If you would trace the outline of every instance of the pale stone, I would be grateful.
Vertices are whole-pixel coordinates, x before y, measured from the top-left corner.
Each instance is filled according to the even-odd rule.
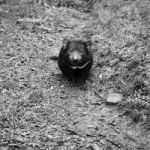
[[[107,103],[112,104],[116,104],[120,102],[121,102],[122,98],[123,98],[122,94],[116,93],[109,93],[107,98],[106,101]]]

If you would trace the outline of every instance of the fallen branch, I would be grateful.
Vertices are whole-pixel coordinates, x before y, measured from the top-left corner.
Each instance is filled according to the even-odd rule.
[[[115,143],[115,142],[108,139],[106,139],[107,141],[113,145],[118,148],[121,148],[122,146],[123,145],[119,143]]]
[[[23,19],[19,19],[16,21],[21,22],[25,22],[36,23],[43,22],[45,20],[39,19],[33,19],[29,18],[25,18]]]
[[[36,27],[42,30],[49,31],[47,32],[52,32],[53,30],[45,26],[41,25],[42,26],[38,26]]]
[[[20,18],[16,21],[19,22],[25,22],[29,23],[27,22],[32,23],[41,23],[47,21],[49,17],[51,10],[50,8],[49,10],[47,10],[45,15],[44,15],[40,18],[37,19],[33,18],[26,18],[20,19]]]

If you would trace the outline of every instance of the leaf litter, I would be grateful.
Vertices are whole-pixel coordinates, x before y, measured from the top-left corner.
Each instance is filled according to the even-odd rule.
[[[90,8],[90,11],[81,11],[82,5],[85,1],[76,2],[72,0],[63,2],[64,6],[60,7],[56,7],[55,2],[53,7],[47,8],[46,1],[44,5],[31,1],[18,1],[14,0],[11,2],[2,0],[0,8],[1,18],[0,24],[1,28],[0,33],[1,38],[0,43],[0,136],[0,148],[5,150],[14,149],[31,150],[35,149],[68,150],[88,150],[111,149],[118,150],[131,149],[149,149],[150,145],[149,126],[150,122],[149,115],[149,89],[150,85],[149,80],[149,56],[149,9],[150,5],[148,0],[140,2],[139,0],[117,1],[112,0],[100,1],[88,2],[87,9]],[[58,67],[56,62],[49,59],[53,55],[58,55],[63,37],[78,39],[90,38],[93,44],[92,49],[94,57],[94,63],[92,68],[90,77],[84,86],[74,86],[69,83],[67,79],[63,77]],[[118,94],[114,100],[123,96],[123,100],[114,105],[108,104],[106,102],[109,91]],[[64,4],[71,4],[75,4],[76,8],[70,7]],[[78,5],[80,9],[76,9]]]

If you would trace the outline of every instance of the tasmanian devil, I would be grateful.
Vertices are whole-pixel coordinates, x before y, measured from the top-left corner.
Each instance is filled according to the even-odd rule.
[[[72,41],[65,39],[64,38],[62,45],[62,47],[59,53],[58,61],[58,65],[63,74],[71,80],[71,81],[79,83],[83,82],[87,79],[89,72],[90,69],[93,63],[93,56],[91,52],[90,53],[91,47],[91,41],[87,41],[85,42],[77,40],[72,40]]]

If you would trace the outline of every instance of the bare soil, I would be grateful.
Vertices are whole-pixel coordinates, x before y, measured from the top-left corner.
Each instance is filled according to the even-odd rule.
[[[116,0],[96,1],[89,11],[84,11],[83,1],[78,1],[76,8],[65,6],[57,7],[53,4],[52,8],[31,0],[9,1],[0,0],[0,100],[0,150],[149,150],[150,148],[150,90],[150,0]],[[94,60],[90,76],[85,85],[74,85],[67,80],[62,74],[58,67],[57,62],[50,59],[53,56],[57,56],[62,45],[62,41],[64,37],[71,39],[91,39],[93,44],[92,49]],[[112,92],[116,92],[124,95],[121,103],[113,105],[108,105],[106,101],[108,94]]]

